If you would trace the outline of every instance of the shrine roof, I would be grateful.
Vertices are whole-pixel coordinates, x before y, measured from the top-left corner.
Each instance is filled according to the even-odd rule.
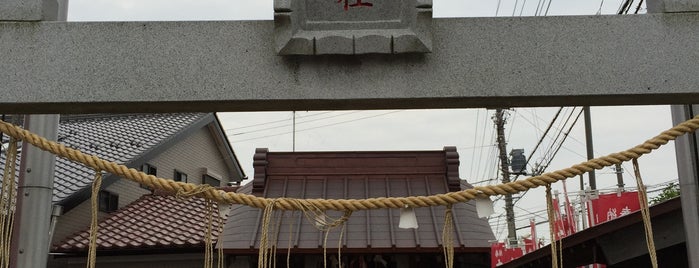
[[[282,152],[276,153],[258,149],[254,159],[255,175],[254,181],[238,191],[269,198],[285,197],[294,198],[358,199],[377,197],[394,197],[438,194],[473,187],[464,180],[458,180],[458,155],[454,147],[447,147],[441,151],[363,152]],[[442,244],[442,229],[445,217],[445,207],[415,208],[419,229],[398,229],[399,209],[380,209],[354,212],[348,220],[342,242],[343,250],[348,252],[379,251],[405,252],[424,251],[440,251]],[[235,204],[231,210],[220,244],[227,253],[256,254],[255,248],[259,246],[261,210]],[[474,201],[453,205],[455,227],[454,244],[456,252],[489,252],[490,241],[495,239],[488,220],[477,218]],[[307,221],[303,214],[298,212],[277,212],[273,218],[278,236],[277,245],[278,249],[286,249],[290,243],[293,250],[317,252],[322,249],[324,234]],[[340,228],[331,231],[326,247],[337,248]],[[328,215],[334,218],[341,217],[341,212],[327,211]]]

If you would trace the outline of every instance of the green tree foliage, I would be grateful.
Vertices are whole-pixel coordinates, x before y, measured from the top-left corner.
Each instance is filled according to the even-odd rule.
[[[650,200],[651,205],[657,204],[676,197],[680,196],[680,192],[679,185],[675,183],[672,183],[665,187],[659,195],[655,197]]]

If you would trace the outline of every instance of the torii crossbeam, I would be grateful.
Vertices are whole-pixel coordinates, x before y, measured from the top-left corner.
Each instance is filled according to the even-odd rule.
[[[584,16],[562,17],[434,19],[434,52],[426,54],[343,56],[277,56],[273,48],[273,21],[169,22],[0,22],[0,113],[119,112],[214,111],[258,111],[283,110],[490,107],[663,104],[699,103],[699,33],[699,14],[655,14],[631,16]]]

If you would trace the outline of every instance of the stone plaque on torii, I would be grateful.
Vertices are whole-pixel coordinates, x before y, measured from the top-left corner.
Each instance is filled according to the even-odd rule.
[[[427,0],[274,0],[275,44],[277,52],[281,55],[357,54],[380,53],[384,54],[399,53],[421,53],[430,52],[432,47],[432,0]]]

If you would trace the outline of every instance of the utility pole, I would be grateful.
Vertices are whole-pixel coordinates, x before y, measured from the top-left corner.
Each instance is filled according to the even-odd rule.
[[[591,116],[590,107],[588,106],[583,107],[585,120],[585,132],[586,140],[587,156],[588,160],[594,159],[593,142],[592,135]],[[596,190],[596,180],[595,171],[594,169],[588,173],[590,187],[592,190]]]
[[[622,164],[616,164],[615,167],[615,172],[617,176],[617,184],[618,188],[622,189],[625,185],[623,179],[623,169],[621,165]]]
[[[496,126],[497,136],[497,141],[499,152],[500,163],[502,175],[502,183],[510,183],[509,161],[508,161],[504,126],[506,121],[505,115],[506,111],[505,109],[496,109],[494,120]],[[505,207],[508,230],[508,246],[513,241],[517,241],[514,212],[513,207],[513,200],[511,194],[507,194],[505,197]]]

